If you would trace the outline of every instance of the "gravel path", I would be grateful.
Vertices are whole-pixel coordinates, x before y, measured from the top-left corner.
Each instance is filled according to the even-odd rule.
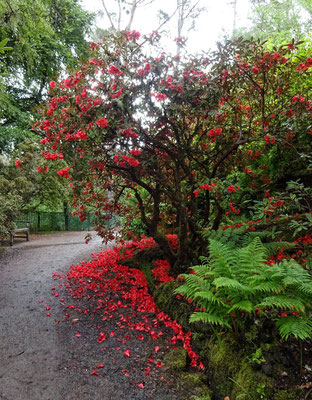
[[[163,361],[165,353],[169,350],[172,332],[162,328],[163,334],[157,344],[147,333],[144,340],[136,340],[139,332],[120,328],[120,318],[134,319],[131,310],[124,309],[124,317],[117,313],[103,322],[101,310],[92,312],[87,315],[81,315],[81,309],[91,306],[73,300],[62,285],[60,278],[52,277],[54,272],[59,275],[66,273],[72,264],[79,264],[84,260],[90,260],[92,253],[99,253],[104,247],[99,238],[94,237],[87,246],[84,242],[85,232],[68,232],[46,235],[32,235],[30,242],[19,241],[11,248],[6,248],[0,259],[0,400],[104,400],[113,398],[123,400],[188,400],[197,398],[188,393],[189,389],[180,384],[170,370],[165,367],[156,368],[156,361]],[[105,342],[105,348],[100,347],[97,340],[101,329],[107,332],[115,331],[115,337],[109,337]],[[131,348],[131,357],[125,357],[123,350],[127,347]],[[93,376],[92,372],[99,364],[103,364],[98,370],[98,376]],[[156,316],[152,314],[144,317],[149,319],[151,323]],[[160,346],[160,350],[155,354],[154,345]],[[148,364],[151,357],[155,359],[154,364]],[[112,291],[111,296],[118,296]]]
[[[53,296],[49,296],[53,282],[51,277],[53,272],[62,273],[72,264],[90,258],[90,253],[100,251],[102,244],[100,239],[95,237],[87,246],[84,242],[85,232],[68,232],[56,234],[32,236],[29,242],[19,242],[11,248],[7,248],[0,259],[0,396],[0,400],[62,400],[66,398],[76,399],[84,397],[67,397],[74,392],[77,382],[69,380],[62,364],[64,356],[68,350],[66,345],[57,328],[56,319],[62,316],[63,311],[60,307],[60,302]],[[53,312],[51,318],[46,317],[45,307],[48,302]],[[41,298],[44,302],[40,303]]]

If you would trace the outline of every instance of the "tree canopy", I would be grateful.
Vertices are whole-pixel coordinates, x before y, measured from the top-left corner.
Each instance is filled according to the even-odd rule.
[[[0,135],[0,152],[12,150],[12,144],[22,141],[25,136],[30,136],[29,123],[33,108],[41,102],[46,94],[47,83],[54,77],[58,76],[65,67],[71,68],[78,64],[79,59],[87,56],[88,47],[86,39],[93,18],[91,14],[81,8],[77,0],[54,1],[48,0],[14,0],[0,2],[0,40],[8,39],[7,45],[13,49],[2,55],[0,63],[1,86]]]
[[[251,0],[252,9],[250,17],[252,24],[250,28],[242,28],[237,30],[235,34],[236,35],[244,34],[244,36],[251,37],[262,40],[268,40],[276,44],[291,40],[293,38],[298,40],[308,36],[310,34],[312,25],[311,19],[312,11],[312,4],[311,0]]]

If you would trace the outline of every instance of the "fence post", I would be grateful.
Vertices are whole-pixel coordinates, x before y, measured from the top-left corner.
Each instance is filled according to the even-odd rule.
[[[70,221],[68,209],[68,205],[67,202],[64,202],[64,209],[65,225],[65,231],[69,231],[70,229]]]
[[[40,212],[38,212],[37,215],[37,228],[39,232],[40,230]]]

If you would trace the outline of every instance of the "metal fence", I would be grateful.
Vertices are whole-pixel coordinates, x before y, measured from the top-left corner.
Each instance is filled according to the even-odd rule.
[[[86,221],[81,222],[77,216],[73,216],[69,213],[59,212],[38,212],[34,213],[30,212],[19,217],[19,220],[24,221],[30,221],[30,232],[49,231],[75,231],[92,230],[94,223],[94,215],[91,213],[87,215]],[[18,225],[22,223],[17,223]]]

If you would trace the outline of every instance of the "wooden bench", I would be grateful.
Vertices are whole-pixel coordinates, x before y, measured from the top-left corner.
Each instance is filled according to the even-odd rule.
[[[26,226],[22,228],[17,228],[9,231],[10,235],[10,246],[13,246],[14,242],[14,238],[26,238],[26,241],[29,241],[29,231],[30,223],[27,221],[17,221],[18,223],[23,224]]]

